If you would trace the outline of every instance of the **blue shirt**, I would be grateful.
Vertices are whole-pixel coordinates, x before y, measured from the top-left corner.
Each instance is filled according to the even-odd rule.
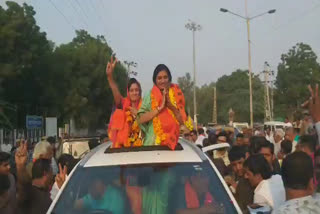
[[[124,200],[120,190],[115,187],[111,186],[108,186],[103,196],[100,200],[94,200],[90,194],[87,194],[83,199],[85,209],[90,210],[106,210],[111,212],[114,214],[124,214],[125,206]]]

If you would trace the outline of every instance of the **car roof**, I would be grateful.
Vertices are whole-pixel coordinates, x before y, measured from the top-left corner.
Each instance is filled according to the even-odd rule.
[[[173,150],[166,149],[164,151],[160,145],[157,149],[157,146],[149,147],[146,152],[142,147],[141,150],[133,149],[129,152],[127,148],[122,153],[122,150],[116,151],[118,149],[110,149],[112,142],[104,143],[96,148],[88,154],[81,160],[80,165],[84,167],[110,166],[119,165],[149,164],[152,163],[175,163],[198,162],[202,162],[207,159],[203,152],[199,148],[193,144],[189,142],[179,138],[179,143],[182,149],[171,151]]]

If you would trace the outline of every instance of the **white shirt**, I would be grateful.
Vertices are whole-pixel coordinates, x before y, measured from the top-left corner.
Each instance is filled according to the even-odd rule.
[[[265,137],[269,142],[274,143],[275,142],[274,139],[272,131],[269,136],[268,136],[267,132]]]
[[[199,135],[195,143],[196,145],[200,145],[203,146],[203,141],[205,138],[205,136],[203,135]]]
[[[0,151],[6,152],[7,153],[11,153],[12,145],[10,144],[1,144],[1,148]]]
[[[317,130],[318,140],[319,145],[320,143],[320,122],[318,122],[315,124],[316,132]]]
[[[278,208],[279,209],[274,210],[273,214],[316,214],[320,213],[320,201],[316,199],[311,196],[307,196],[305,197],[304,197],[293,199],[287,201]]]
[[[285,195],[285,191],[282,179],[280,175],[273,175],[270,179],[264,180],[259,183],[254,192],[254,199],[253,203],[262,206],[270,206],[272,209],[276,209],[285,202],[286,197]]]
[[[52,200],[53,201],[57,195],[59,191],[59,189],[56,182],[54,182],[54,186],[53,184],[51,191],[50,192],[50,197]]]
[[[276,142],[272,143],[274,144],[274,153],[276,156],[276,158],[281,149],[281,143],[283,139],[281,140],[277,143]]]
[[[293,127],[292,123],[291,122],[288,122],[284,124],[289,127]]]
[[[228,166],[230,165],[230,162],[228,156],[228,151],[224,151],[226,152],[223,154],[221,154],[221,152],[217,150],[214,150],[213,157],[214,155],[214,159],[218,159],[221,158],[224,162],[225,165]]]
[[[295,140],[292,142],[292,152],[291,150],[292,154],[296,149],[296,146],[298,142]]]

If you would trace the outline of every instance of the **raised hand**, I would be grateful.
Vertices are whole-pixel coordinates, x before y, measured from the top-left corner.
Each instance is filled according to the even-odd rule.
[[[315,123],[320,121],[320,105],[319,88],[317,83],[314,91],[310,85],[308,86],[310,93],[311,97],[310,97],[308,105],[309,107],[309,111]]]
[[[107,65],[106,72],[106,73],[108,77],[112,76],[112,74],[116,65],[117,62],[117,58],[112,56],[111,57],[111,58]]]
[[[59,173],[56,175],[55,180],[59,189],[61,188],[66,179],[67,175],[67,167],[65,166],[64,165],[63,170],[61,164],[59,164]]]
[[[27,154],[28,156],[27,147],[27,141],[26,141],[22,139],[20,140],[20,144],[15,154],[15,160],[17,167],[22,167],[26,165],[27,161]]]
[[[167,90],[165,88],[162,93],[163,93],[162,102],[160,106],[159,107],[159,111],[162,111],[166,105]]]

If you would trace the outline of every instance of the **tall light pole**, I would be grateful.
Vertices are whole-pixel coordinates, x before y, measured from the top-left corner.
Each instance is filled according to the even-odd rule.
[[[195,33],[196,31],[200,31],[202,29],[201,25],[198,24],[193,21],[189,20],[189,21],[185,26],[188,30],[192,31],[193,41],[193,62],[194,80],[194,86],[193,90],[194,94],[193,100],[194,106],[194,117],[195,127],[197,130],[197,115],[196,98],[196,61],[195,44]]]
[[[276,10],[274,9],[268,11],[251,17],[248,16],[248,7],[247,0],[245,0],[245,17],[228,10],[223,8],[220,8],[220,11],[225,13],[229,13],[236,16],[241,18],[245,20],[246,21],[247,29],[248,47],[248,61],[249,79],[249,85],[250,103],[250,123],[251,129],[253,126],[253,110],[252,91],[252,73],[251,54],[251,48],[250,29],[250,22],[251,20],[264,15],[267,14],[272,14],[276,12]]]
[[[130,71],[130,68],[131,66],[136,68],[137,67],[137,63],[133,61],[124,61],[124,64],[128,65],[127,66],[127,81],[129,81],[131,73],[134,77],[135,76],[137,75],[137,72],[133,71]]]

